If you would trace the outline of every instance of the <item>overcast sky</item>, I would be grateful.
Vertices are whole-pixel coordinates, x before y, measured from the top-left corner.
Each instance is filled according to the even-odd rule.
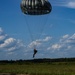
[[[35,17],[27,15],[24,15],[21,10],[20,7],[21,0],[0,0],[0,60],[13,59],[34,59],[32,58],[34,46],[36,46],[36,48],[38,51],[38,52],[35,57],[36,58],[56,58],[75,57],[75,0],[49,0],[52,6],[52,10],[50,14],[43,16]],[[34,22],[34,26],[33,24]]]

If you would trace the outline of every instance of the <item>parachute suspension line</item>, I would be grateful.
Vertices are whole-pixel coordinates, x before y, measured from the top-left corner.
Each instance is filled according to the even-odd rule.
[[[28,29],[30,35],[31,41],[32,43],[34,41],[33,36],[33,35],[30,28],[26,17],[25,16],[26,24],[26,25]],[[36,46],[34,44],[33,49],[36,49]]]
[[[28,22],[27,17],[25,17],[26,23],[26,25],[28,29],[30,35],[31,41],[32,42],[36,40],[34,39],[33,36],[34,35],[31,30]],[[36,49],[36,45],[34,43],[33,49]]]
[[[26,22],[26,25],[30,35],[31,41],[32,43],[35,39],[33,37],[33,35],[30,28],[29,24],[27,20],[27,17],[24,17]],[[33,49],[36,49],[36,45],[34,43]]]
[[[40,27],[39,28],[40,28],[40,33],[39,34],[37,34],[37,36],[34,35],[33,32],[31,31],[31,29],[29,25],[31,24],[28,22],[28,20],[27,20],[27,16],[24,17],[26,22],[26,26],[27,26],[30,36],[32,42],[35,41],[35,39],[38,39],[39,40],[42,35],[42,34],[43,33],[49,17],[48,13],[46,16],[44,16],[45,18],[44,20],[46,21],[43,23],[43,26],[41,26],[41,23],[42,23],[42,19],[41,19],[41,22],[39,22],[39,25]],[[37,46],[36,42],[37,43],[37,40],[33,47],[35,50]],[[38,27],[36,27],[37,29]],[[38,19],[39,20],[39,18]],[[43,15],[42,16],[43,16]],[[34,36],[35,36],[35,37]],[[36,38],[37,37],[37,38]]]
[[[26,17],[24,17],[26,22],[26,25],[28,29],[31,39],[31,41],[34,41],[30,28]]]
[[[49,17],[48,13],[46,16],[47,16],[46,18],[45,21],[42,27],[41,27],[41,29],[40,29],[41,31],[40,31],[40,35],[37,36],[37,39],[39,40],[42,35],[42,34],[43,33]],[[34,45],[34,49],[36,49],[37,46],[37,44]],[[38,42],[36,41],[36,43]],[[40,23],[41,26],[41,23]],[[34,41],[34,39],[33,40]],[[42,15],[43,16],[43,15]],[[41,20],[42,20],[42,19]],[[42,21],[41,21],[42,22]]]
[[[41,29],[40,33],[37,37],[38,41],[42,35],[42,34],[44,31],[45,27],[46,27],[49,16],[49,14],[47,14],[47,16],[45,20],[46,20],[44,23],[42,28]],[[34,49],[36,49],[37,45],[34,45]],[[36,42],[37,44],[37,41]]]
[[[41,30],[40,35],[38,38],[39,40],[40,38],[41,37],[43,32],[44,32],[45,27],[46,27],[49,16],[48,14],[45,22]]]

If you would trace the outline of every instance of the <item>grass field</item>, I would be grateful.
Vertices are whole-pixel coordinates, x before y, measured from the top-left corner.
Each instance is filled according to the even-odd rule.
[[[0,73],[10,73],[14,75],[15,74],[22,74],[35,75],[75,75],[75,62],[53,62],[47,63],[49,62],[45,63],[47,62],[43,63],[22,63],[24,64],[20,63],[14,63],[8,64],[10,63],[4,64],[0,64]]]

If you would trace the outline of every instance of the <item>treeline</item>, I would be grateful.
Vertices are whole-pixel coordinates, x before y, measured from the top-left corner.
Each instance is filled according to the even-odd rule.
[[[41,59],[37,59],[27,60],[21,60],[23,59],[17,60],[0,60],[0,64],[11,63],[9,64],[14,63],[20,64],[27,63],[36,63],[34,62],[38,63],[42,63],[49,62],[47,63],[52,62],[75,62],[75,58],[56,58],[54,59],[45,58]]]

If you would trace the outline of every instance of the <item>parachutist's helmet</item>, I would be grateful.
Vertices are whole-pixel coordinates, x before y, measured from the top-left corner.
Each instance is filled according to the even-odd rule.
[[[22,12],[25,14],[32,15],[41,15],[50,13],[52,9],[52,7],[49,1],[47,0],[22,0],[21,5]]]

